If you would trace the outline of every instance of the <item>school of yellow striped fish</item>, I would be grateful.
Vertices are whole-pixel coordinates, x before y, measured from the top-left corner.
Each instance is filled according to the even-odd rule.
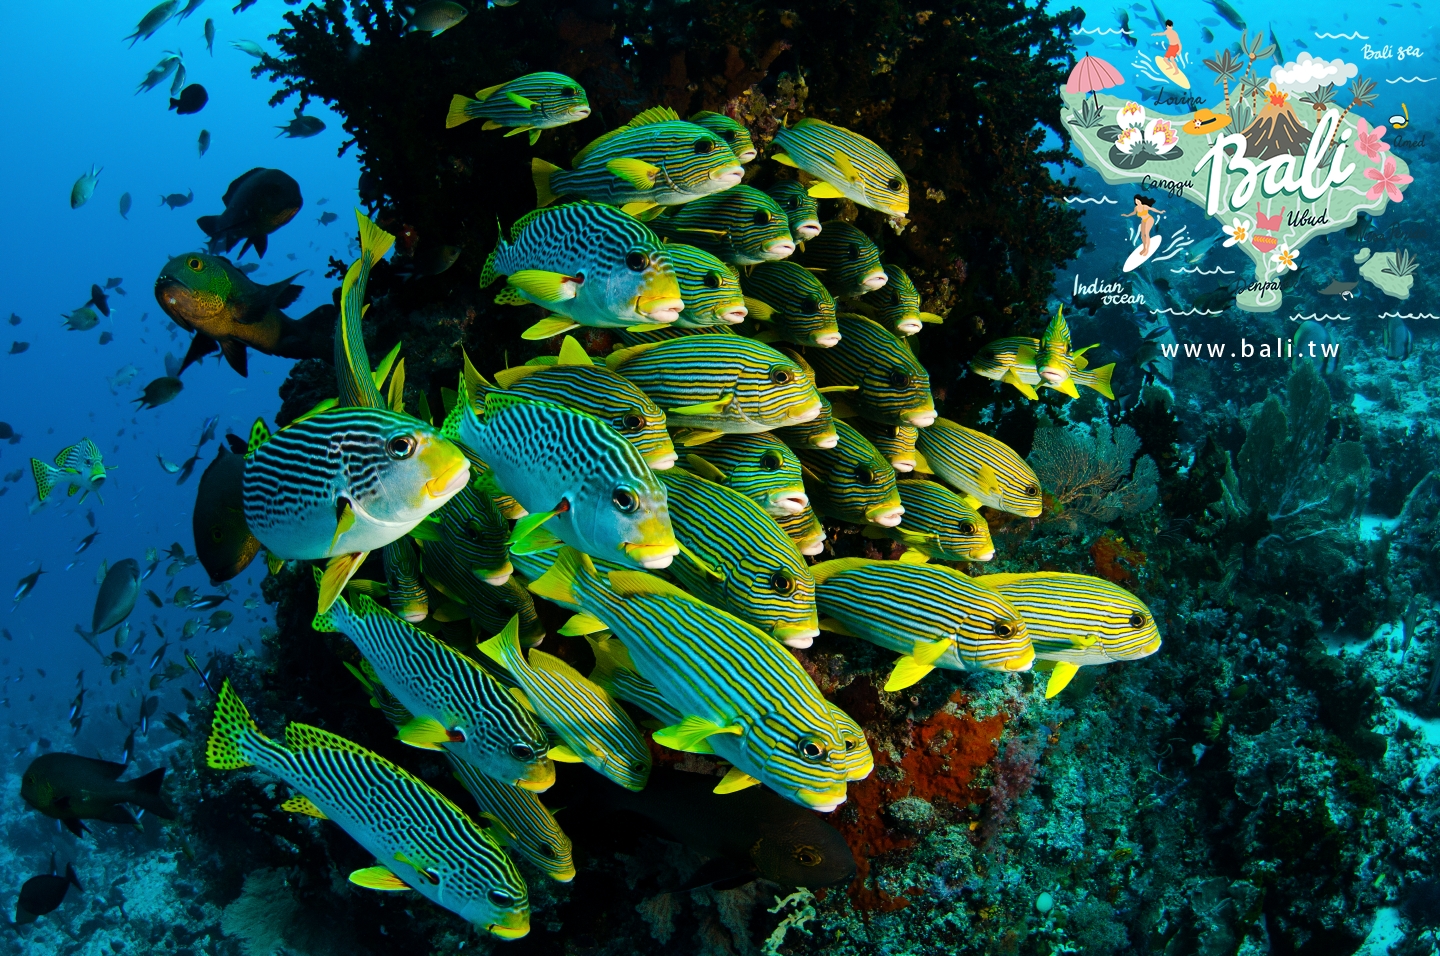
[[[740,183],[758,151],[745,126],[726,115],[651,109],[584,147],[567,170],[535,159],[536,209],[502,232],[481,276],[482,289],[503,280],[495,302],[545,308],[525,339],[561,337],[550,355],[483,375],[469,354],[442,416],[404,409],[404,360],[394,351],[372,370],[360,327],[367,277],[394,239],[358,212],[361,252],[344,279],[334,353],[340,394],[275,433],[256,422],[241,480],[245,522],[275,572],[287,561],[314,561],[319,600],[313,627],[346,635],[363,661],[351,669],[405,744],[443,753],[481,810],[484,826],[402,767],[322,729],[291,723],[278,741],[263,735],[228,682],[221,689],[206,758],[214,769],[260,768],[297,792],[284,808],[335,822],[377,858],[349,879],[373,890],[414,890],[502,940],[529,932],[528,890],[511,854],[560,882],[574,878],[570,842],[538,795],[555,781],[554,761],[583,763],[618,786],[642,791],[651,768],[651,745],[713,756],[728,766],[717,794],[760,785],[810,810],[832,812],[875,764],[863,729],[824,697],[795,654],[825,632],[856,637],[897,653],[884,689],[900,691],[939,669],[1049,672],[1046,697],[1059,693],[1080,666],[1138,659],[1159,649],[1160,631],[1144,603],[1099,577],[1051,572],[974,576],[953,564],[989,561],[996,553],[983,509],[1039,517],[1044,494],[1034,471],[1012,449],[985,433],[939,417],[911,337],[942,317],[924,311],[913,281],[851,222],[821,219],[817,200],[845,200],[899,218],[909,210],[909,185],[895,161],[866,137],[811,117],[779,131],[769,151],[784,177],[765,192]],[[453,100],[446,125],[474,120],[530,136],[590,115],[583,88],[565,75],[542,72]],[[1036,397],[1036,386],[1074,394],[1078,382],[1109,396],[1109,369],[1089,370],[1059,314],[1037,339],[1000,339],[976,357],[972,370]],[[571,612],[559,634],[587,638],[597,663],[589,675],[538,647],[545,634],[535,597]],[[904,548],[899,559],[818,558],[826,549],[823,518]],[[441,640],[437,623],[469,619],[477,644],[469,655]],[[589,355],[571,330],[608,328],[619,341],[610,355]],[[356,578],[370,552],[382,551],[384,580]]]

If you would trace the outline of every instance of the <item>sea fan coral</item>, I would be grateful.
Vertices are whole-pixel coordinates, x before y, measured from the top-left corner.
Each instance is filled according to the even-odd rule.
[[[1102,421],[1089,430],[1081,426],[1041,428],[1036,431],[1033,449],[1028,460],[1054,504],[1055,511],[1073,518],[1080,517],[1106,522],[1148,510],[1157,500],[1158,468],[1148,455],[1134,459],[1141,446],[1138,436],[1127,424],[1115,429]]]

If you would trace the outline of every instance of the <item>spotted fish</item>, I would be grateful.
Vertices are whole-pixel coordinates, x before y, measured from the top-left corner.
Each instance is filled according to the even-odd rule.
[[[877,450],[849,425],[837,420],[835,426],[839,440],[832,449],[795,449],[805,469],[806,488],[813,506],[819,514],[857,524],[873,524],[883,527],[893,527],[901,523],[904,510],[898,493],[894,471]]]
[[[679,584],[695,596],[725,610],[792,647],[808,647],[819,632],[814,601],[814,584],[805,561],[773,518],[747,496],[678,467],[662,475],[677,536],[688,550],[670,567],[670,573]]]
[[[531,146],[537,142],[543,130],[581,121],[589,116],[591,111],[585,91],[576,81],[563,74],[551,72],[539,72],[529,74],[478,91],[473,99],[457,94],[452,97],[446,120],[446,129],[453,128],[474,119],[485,119],[483,129],[488,130],[510,127],[505,137],[528,133]]]
[[[501,686],[473,661],[380,607],[368,595],[355,595],[353,605],[340,597],[325,614],[317,615],[311,625],[318,631],[343,632],[375,670],[381,682],[414,717],[399,731],[398,738],[407,745],[452,753],[507,783],[539,791],[554,783],[554,769],[546,754],[548,743],[542,727]]]
[[[617,784],[632,790],[643,789],[651,764],[650,750],[629,716],[599,687],[559,658],[536,649],[529,650],[528,661],[518,642],[518,620],[513,620],[504,631],[482,644],[479,650],[500,665],[524,689],[518,696],[531,708],[565,741],[550,750],[553,759],[584,763]]]
[[[815,273],[825,287],[836,299],[863,295],[887,284],[888,276],[880,262],[880,253],[874,242],[858,228],[841,220],[825,222],[820,236],[805,242],[804,249],[796,253],[793,261]]]
[[[681,722],[654,732],[656,741],[675,749],[711,752],[732,764],[732,769],[716,790],[724,793],[760,782],[796,803],[827,813],[845,801],[848,759],[830,707],[792,653],[767,634],[651,575],[630,571],[598,572],[588,558],[566,548],[549,571],[530,586],[540,596],[583,607],[584,613],[566,624],[569,633],[609,630],[623,642],[641,675],[655,685],[673,709],[685,715]]]
[[[893,159],[871,140],[850,130],[813,118],[806,118],[775,134],[771,158],[780,163],[797,168],[821,181],[809,187],[808,194],[816,198],[845,198],[893,217],[905,216],[909,208],[909,191],[906,179]]]
[[[687,456],[687,466],[694,471],[750,498],[774,517],[799,513],[808,506],[809,500],[805,492],[800,462],[793,451],[770,432],[739,435],[724,435],[704,445],[701,456]]]
[[[810,196],[805,186],[794,180],[781,180],[766,190],[786,213],[791,232],[797,241],[801,243],[808,241],[821,233],[822,227],[818,214],[818,202],[814,197]]]
[[[1034,471],[1007,445],[987,435],[943,418],[937,418],[931,426],[922,429],[917,444],[917,471],[938,476],[952,487],[976,499],[980,504],[1026,517],[1038,517],[1042,510],[1041,488]]]
[[[795,242],[790,232],[786,214],[772,198],[754,187],[738,185],[719,193],[707,196],[676,208],[651,222],[656,233],[671,242],[687,243],[708,251],[727,263],[750,265],[787,258],[795,251]]]
[[[837,415],[842,418],[857,415],[882,424],[907,425],[926,428],[935,420],[936,412],[927,369],[915,358],[906,341],[878,323],[861,315],[841,313],[837,321],[842,340],[833,348],[812,352],[809,357],[821,387],[857,386],[857,391],[832,397]]]
[[[1148,607],[1131,593],[1108,581],[1093,576],[1056,572],[1039,572],[1022,574],[996,574],[975,578],[974,583],[992,589],[1017,609],[1026,622],[1040,668],[1051,670],[1045,695],[1052,698],[1068,684],[1080,666],[1139,659],[1156,652],[1162,644],[1158,626]]]
[[[760,264],[740,276],[740,286],[744,290],[746,304],[754,318],[763,324],[762,340],[778,340],[801,346],[831,347],[840,341],[841,335],[836,320],[836,302],[815,274],[793,262],[780,261]]]
[[[822,630],[858,637],[902,654],[884,685],[890,692],[910,686],[938,666],[1011,672],[1029,670],[1036,656],[1024,620],[1018,610],[993,590],[975,584],[962,573],[946,567],[844,557],[814,565]]]
[[[252,766],[281,780],[303,794],[286,802],[284,808],[334,821],[380,862],[351,874],[350,881],[375,890],[413,890],[502,940],[520,938],[529,932],[528,892],[520,873],[503,851],[453,803],[402,768],[352,742],[316,727],[298,723],[286,725],[284,744],[263,736],[227,681],[222,685],[206,750],[207,766],[230,771]]]

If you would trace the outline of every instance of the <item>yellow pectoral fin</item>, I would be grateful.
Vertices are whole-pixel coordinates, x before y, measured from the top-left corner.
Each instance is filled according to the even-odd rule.
[[[931,324],[942,324],[945,318],[935,313],[925,312],[920,312],[920,319],[922,323]]]
[[[926,474],[935,474],[932,467],[923,453],[922,454],[917,448],[914,452],[915,460],[914,469],[917,473]]]
[[[660,172],[660,168],[642,160],[630,158],[617,158],[609,161],[605,164],[607,169],[614,175],[628,183],[636,189],[647,190],[654,188],[656,175]]]
[[[898,659],[884,686],[885,691],[897,691],[908,687],[916,683],[933,670],[933,665],[919,662],[915,658],[907,656]]]
[[[760,300],[746,296],[742,299],[747,308],[749,317],[762,321],[767,321],[773,318],[775,311],[771,306]]]
[[[532,110],[536,107],[537,103],[530,99],[512,91],[508,91],[504,94],[512,103],[528,111]]]
[[[658,204],[645,201],[634,201],[621,205],[621,211],[643,221],[654,217],[646,215],[652,211],[658,213],[661,208]]]
[[[981,492],[989,496],[998,498],[1003,491],[1003,487],[997,474],[989,464],[981,465],[977,478],[977,483]]]
[[[545,303],[559,303],[574,298],[577,294],[578,287],[574,277],[561,273],[542,270],[520,270],[509,275],[507,279],[509,285]]]
[[[712,791],[717,794],[726,794],[736,792],[758,784],[759,780],[742,771],[736,767],[732,767],[722,780]]]
[[[683,447],[692,447],[708,443],[722,437],[724,433],[713,430],[686,429],[676,433]]]
[[[553,316],[537,322],[522,332],[522,339],[533,341],[544,340],[578,327],[580,324],[570,319]]]
[[[831,184],[821,181],[813,184],[807,189],[807,194],[813,198],[822,199],[836,199],[845,198],[845,194]]]
[[[551,748],[547,755],[553,760],[558,762],[575,763],[584,763],[583,758],[578,755],[572,748],[567,745],[562,744]]]
[[[1038,395],[1033,387],[1022,380],[1015,371],[1014,369],[1009,369],[1002,378],[1002,381],[1011,384],[1027,398],[1033,400],[1038,399]]]
[[[307,798],[302,796],[295,796],[281,803],[280,809],[287,812],[303,814],[321,819],[329,819],[326,815]]]
[[[821,630],[838,635],[855,637],[856,635],[841,622],[832,618],[823,618],[819,620],[818,625]]]
[[[441,744],[450,741],[450,736],[446,728],[437,720],[431,717],[417,716],[398,729],[397,739],[410,746],[429,750],[443,750]]]
[[[319,583],[319,593],[317,605],[317,614],[322,614],[328,611],[368,555],[368,551],[339,555],[330,559]]]
[[[342,498],[337,522],[337,526],[327,551],[334,551],[339,539],[354,526],[356,519],[353,508],[348,500]]]
[[[794,168],[798,168],[798,164],[786,154],[782,152],[774,152],[770,158],[774,161]]]
[[[912,652],[912,656],[921,663],[932,666],[952,645],[949,640],[942,639],[923,643],[917,642]]]
[[[1064,381],[1057,385],[1051,385],[1050,387],[1063,393],[1072,398],[1078,398],[1079,396],[1073,379],[1067,377]]]
[[[412,889],[388,868],[379,865],[353,871],[348,877],[349,881],[357,885],[368,889],[380,891],[404,891]]]
[[[840,151],[834,151],[831,157],[833,163],[849,183],[860,183],[862,178],[847,155]]]
[[[723,398],[713,401],[699,403],[667,409],[667,414],[686,416],[708,416],[722,414],[733,401],[734,395],[727,395]]]
[[[653,736],[656,742],[671,749],[685,752],[704,753],[714,753],[707,740],[711,735],[726,733],[740,735],[744,729],[738,724],[723,727],[713,722],[700,717],[691,715],[683,718],[681,722],[656,731]]]
[[[1073,678],[1078,671],[1079,665],[1070,662],[1062,661],[1056,663],[1051,673],[1045,689],[1045,695],[1047,699],[1052,698],[1062,691]]]
[[[561,626],[558,633],[563,636],[577,636],[596,633],[607,630],[607,626],[597,618],[585,612],[581,612],[574,615]]]
[[[669,327],[665,324],[649,323],[642,323],[626,327],[625,331],[633,333],[640,333],[656,331]]]

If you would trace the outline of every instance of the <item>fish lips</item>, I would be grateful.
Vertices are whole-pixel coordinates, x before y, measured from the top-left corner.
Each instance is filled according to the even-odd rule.
[[[866,519],[871,523],[888,528],[898,526],[902,520],[905,508],[899,505],[879,505],[866,511]]]
[[[738,164],[734,166],[717,169],[710,173],[710,179],[720,184],[722,189],[737,185],[741,182],[744,174],[743,168]]]
[[[656,323],[672,323],[676,321],[684,307],[683,301],[678,296],[640,296],[636,298],[635,311]]]
[[[792,255],[795,251],[795,244],[793,240],[787,239],[776,239],[764,247],[764,257],[771,259],[783,259]]]
[[[447,500],[465,487],[469,480],[469,462],[462,456],[445,472],[434,477],[425,483],[425,491],[430,497]]]
[[[779,517],[797,514],[803,511],[810,503],[807,494],[790,491],[771,493],[764,508],[772,515]]]
[[[654,453],[645,459],[647,464],[652,470],[659,471],[668,470],[674,467],[678,460],[678,454],[672,449],[669,451],[665,451]]]
[[[621,544],[621,548],[627,557],[647,570],[656,570],[668,567],[679,553],[679,544],[672,540],[669,544],[660,544],[646,545],[627,542]]]
[[[798,241],[802,242],[814,238],[820,234],[822,230],[821,224],[815,220],[807,220],[794,227],[791,229]]]
[[[867,291],[874,291],[886,285],[888,281],[888,276],[882,269],[878,269],[867,275],[861,282],[861,286]]]
[[[493,569],[472,568],[471,572],[473,576],[489,585],[498,587],[503,586],[508,582],[513,573],[513,565],[507,559],[499,568]]]
[[[814,638],[820,634],[819,627],[812,625],[780,625],[773,630],[772,636],[781,643],[789,647],[800,649],[804,649],[812,646]]]
[[[911,316],[907,315],[898,320],[894,325],[895,331],[899,334],[908,336],[917,334],[923,329],[923,324],[918,316]]]
[[[905,424],[921,428],[928,427],[933,424],[937,417],[936,409],[932,407],[903,413],[901,417]]]
[[[830,348],[838,344],[842,337],[838,330],[821,330],[811,334],[811,343],[817,347],[824,348]]]

